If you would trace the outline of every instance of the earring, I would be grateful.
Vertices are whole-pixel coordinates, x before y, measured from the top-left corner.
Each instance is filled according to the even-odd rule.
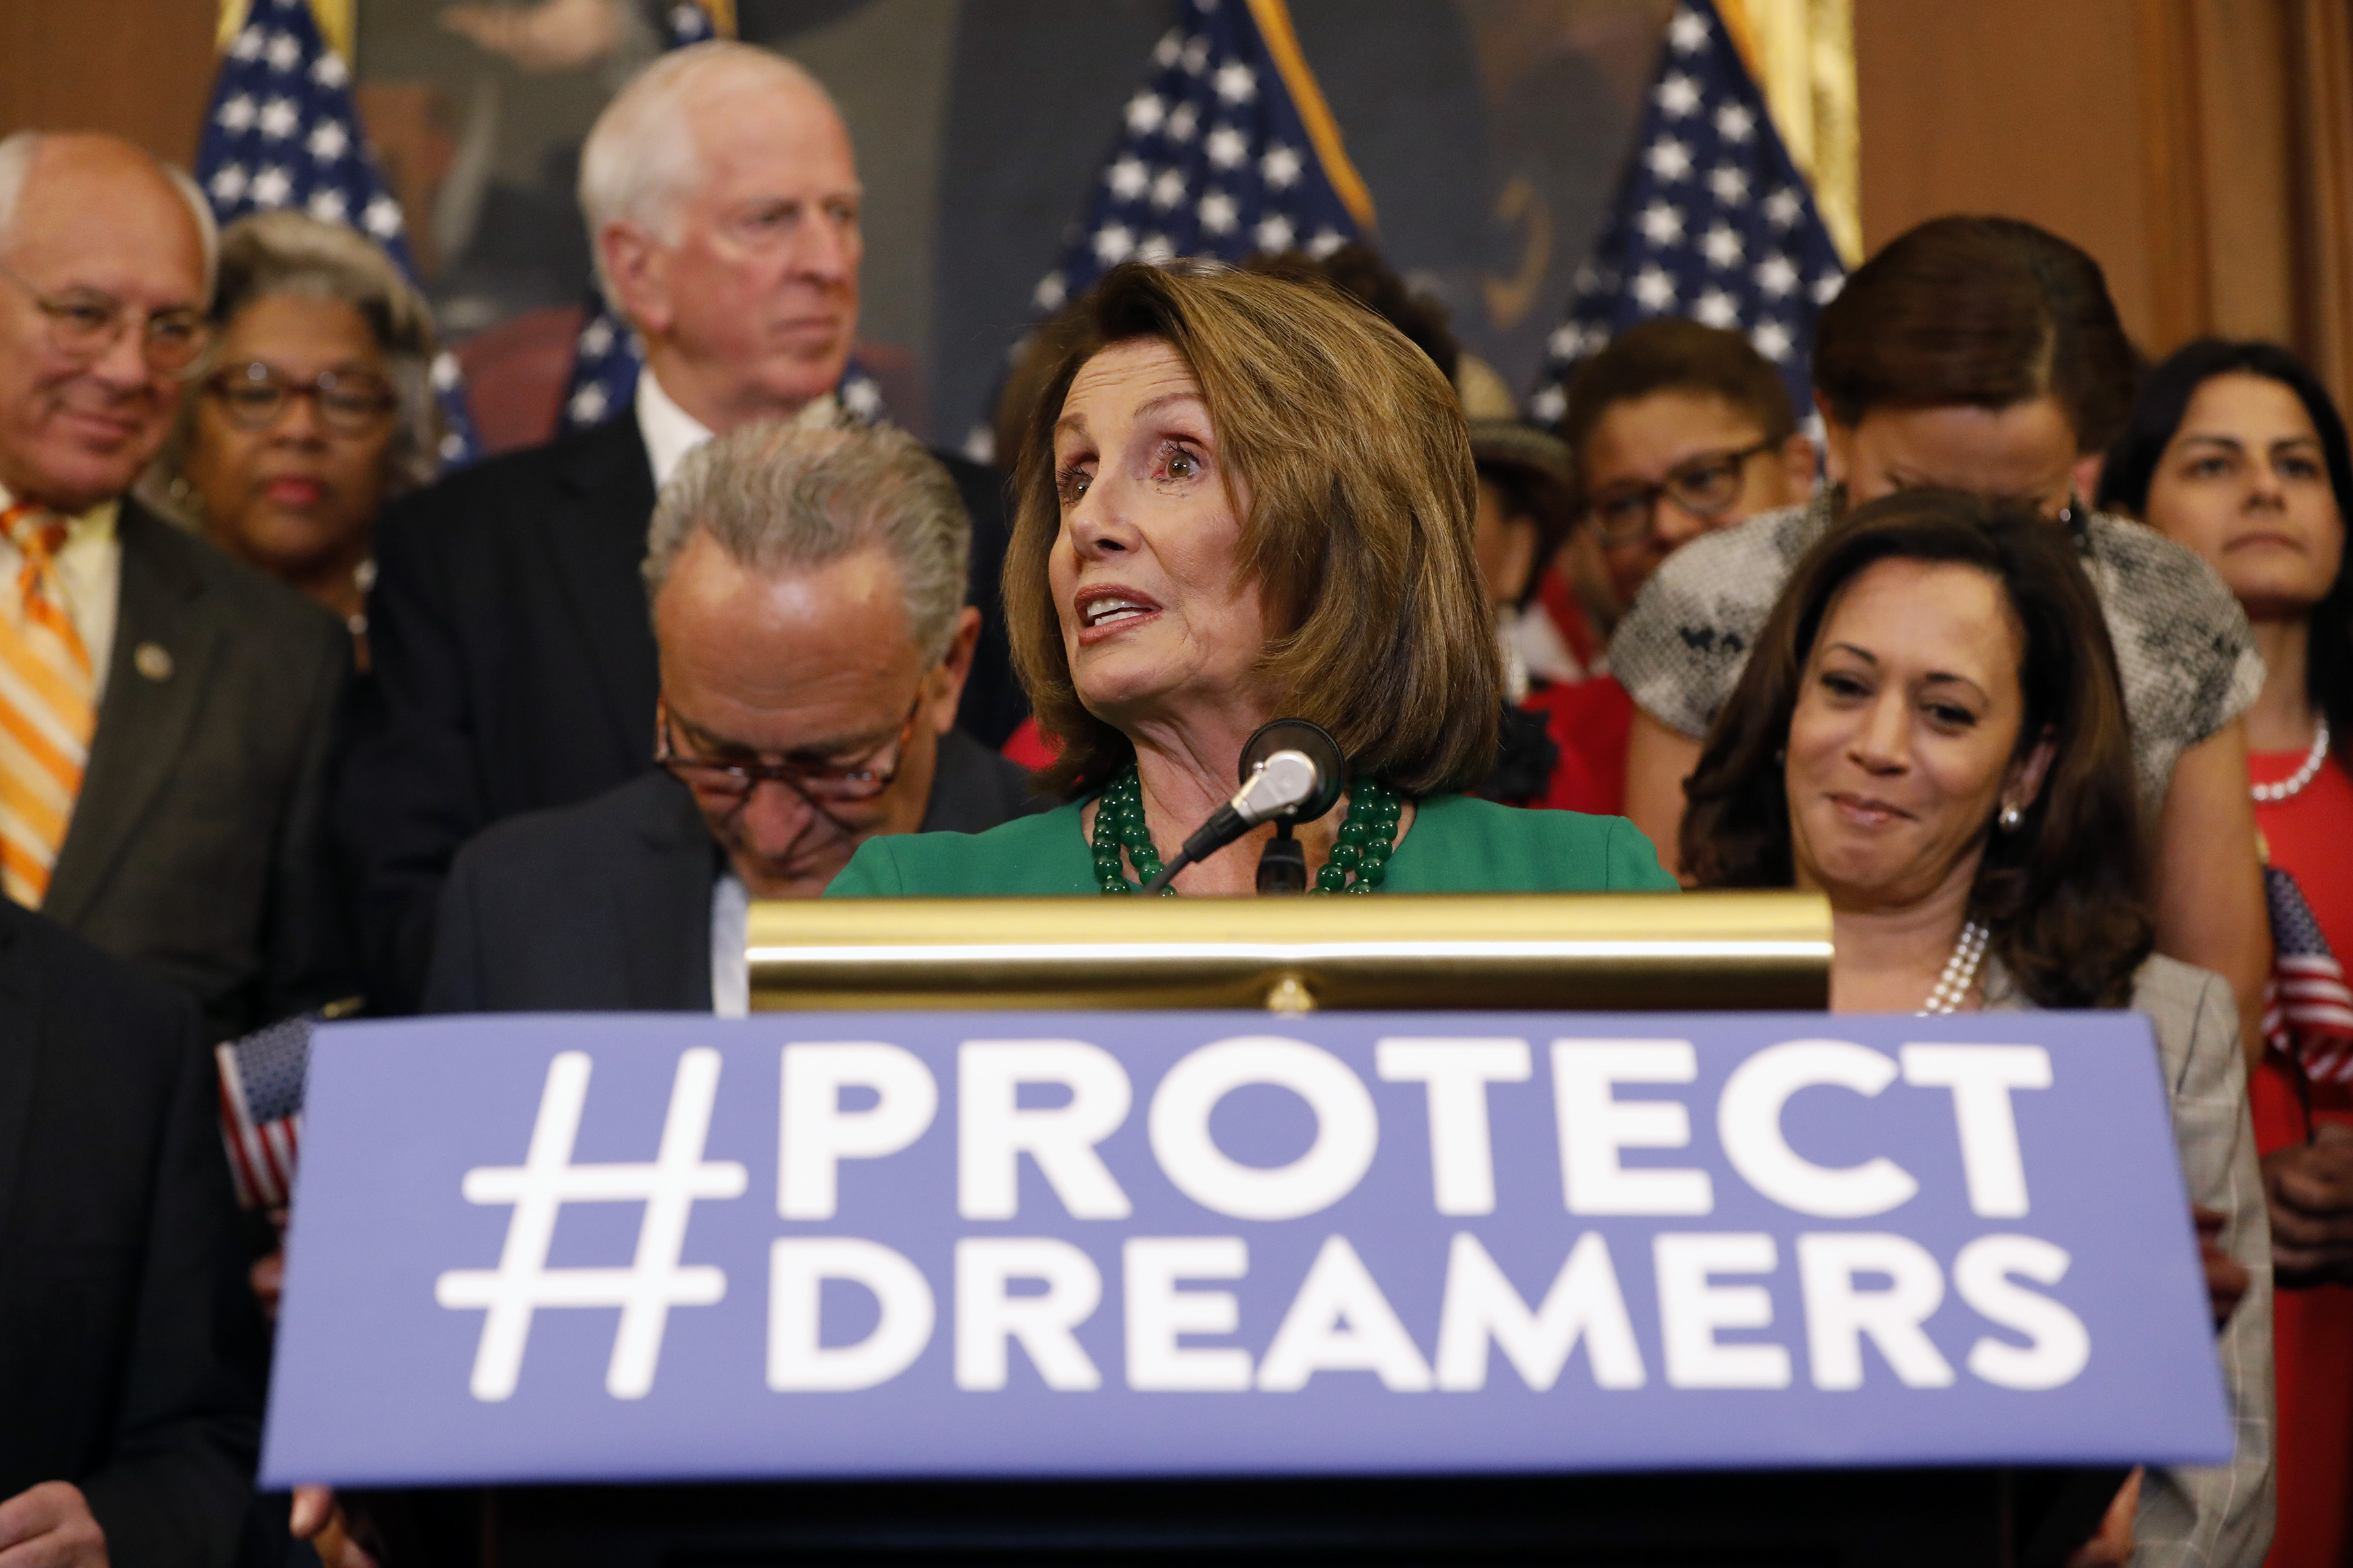
[[[2014,833],[2021,826],[2023,818],[2022,810],[2013,803],[2003,806],[1998,817],[1999,827],[2005,833]]]

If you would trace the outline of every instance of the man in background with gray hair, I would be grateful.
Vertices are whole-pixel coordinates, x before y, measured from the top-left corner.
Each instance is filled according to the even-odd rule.
[[[888,832],[984,830],[1037,807],[1020,770],[952,726],[979,629],[979,613],[963,603],[970,530],[953,479],[913,438],[892,429],[805,429],[767,425],[721,437],[689,455],[660,495],[643,566],[659,651],[659,691],[651,715],[662,768],[575,807],[517,816],[489,830],[459,854],[442,893],[427,1011],[745,1010],[744,924],[748,900],[816,897],[865,838]]]
[[[378,702],[358,728],[337,809],[337,832],[354,870],[374,1003],[390,1012],[413,1007],[430,955],[438,888],[458,848],[480,829],[522,812],[571,805],[644,773],[652,755],[656,658],[636,571],[656,492],[700,443],[759,422],[826,429],[845,422],[833,395],[852,347],[859,296],[860,188],[847,132],[825,90],[797,65],[754,46],[717,40],[670,52],[632,79],[601,114],[583,150],[580,192],[602,286],[646,346],[634,404],[586,432],[476,466],[391,509],[380,531],[369,622]],[[979,540],[969,596],[992,617],[1005,532],[999,474],[947,458]],[[999,743],[1023,713],[999,624],[984,634],[965,719],[984,742]]]

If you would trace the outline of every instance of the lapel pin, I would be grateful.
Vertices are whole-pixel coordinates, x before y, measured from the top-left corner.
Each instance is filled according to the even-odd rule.
[[[138,671],[149,680],[160,683],[168,680],[174,673],[174,659],[167,649],[155,642],[142,642],[133,652],[133,663]]]

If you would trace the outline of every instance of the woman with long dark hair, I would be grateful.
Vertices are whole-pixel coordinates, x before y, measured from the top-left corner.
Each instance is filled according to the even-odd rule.
[[[2208,1281],[2239,1445],[2228,1466],[2152,1470],[2141,1489],[2134,1538],[2151,1561],[2253,1564],[2270,1536],[2269,1242],[2230,988],[2215,974],[2151,953],[2155,936],[2128,721],[2100,600],[2068,537],[2025,506],[1922,489],[1860,506],[1800,558],[1702,750],[1681,829],[1682,862],[1700,887],[1803,887],[1824,893],[1833,912],[1832,1010],[1938,1013],[2126,1006],[2147,1015],[2155,1033],[2182,1173],[2207,1243]]]
[[[2353,460],[2344,423],[2320,381],[2284,347],[2209,339],[2189,344],[2154,370],[2105,470],[2100,504],[2136,515],[2209,561],[2245,607],[2269,673],[2247,717],[2252,801],[2272,872],[2273,911],[2282,960],[2266,1020],[2271,1045],[2251,1087],[2281,1285],[2275,1331],[2280,1433],[2280,1529],[2270,1561],[2276,1568],[2339,1563],[2353,1535],[2353,1022],[2340,983],[2332,988],[2316,935],[2337,956],[2353,951],[2353,576],[2347,568],[2346,517],[2353,498]]]

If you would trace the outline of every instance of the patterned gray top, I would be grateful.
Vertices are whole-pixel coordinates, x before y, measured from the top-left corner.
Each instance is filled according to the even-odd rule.
[[[2229,590],[2202,559],[2151,529],[2126,519],[2091,512],[2078,535],[2084,566],[2098,594],[2117,656],[2141,797],[2155,818],[2181,752],[2216,734],[2252,704],[2265,678],[2247,619]],[[1826,489],[1809,504],[1769,512],[1694,541],[1670,555],[1646,584],[1611,637],[1610,669],[1640,707],[1662,723],[1694,739],[1702,738],[1736,687],[1749,652],[1796,564],[1835,520],[1835,492]]]

